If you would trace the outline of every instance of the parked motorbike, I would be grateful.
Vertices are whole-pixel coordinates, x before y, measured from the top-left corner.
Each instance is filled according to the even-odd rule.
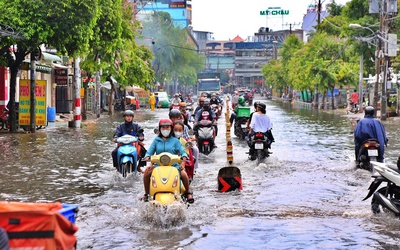
[[[397,216],[400,216],[400,168],[399,159],[397,162],[397,168],[393,168],[383,163],[372,161],[370,161],[377,173],[372,176],[374,179],[369,187],[369,192],[367,196],[363,200],[363,201],[369,198],[373,195],[371,203],[371,208],[373,213],[376,214],[380,213],[383,211],[389,211],[393,213]],[[387,185],[377,190],[381,183],[385,183]]]
[[[249,129],[247,125],[247,121],[250,119],[247,117],[238,117],[235,119],[234,128],[234,134],[239,138],[243,141],[248,134],[249,132]]]
[[[9,115],[10,111],[9,110],[7,107],[5,107],[2,114],[0,114],[0,130],[9,130],[10,128]],[[19,124],[17,124],[17,129],[21,128],[25,131],[29,131],[30,129],[30,127],[25,125],[23,126],[19,126]],[[36,129],[40,129],[43,127],[41,126],[37,126]],[[16,112],[17,120],[18,118],[18,112]]]
[[[265,158],[269,157],[270,152],[269,151],[270,146],[271,142],[262,132],[257,132],[249,139],[249,143],[250,149],[249,156],[251,161],[257,160],[257,165],[261,163]]]
[[[180,156],[164,152],[157,155],[151,156],[151,163],[159,165],[153,169],[150,181],[150,190],[149,195],[150,201],[158,201],[162,205],[168,205],[178,201],[184,200],[183,195],[185,193],[185,189],[181,180],[179,171],[176,167],[172,166],[172,164],[181,162]]]
[[[369,139],[365,141],[364,141],[360,147],[358,155],[357,164],[358,167],[362,169],[366,169],[367,170],[372,171],[372,168],[371,161],[377,161],[379,155],[380,157],[378,147],[379,149],[380,145],[377,139]]]
[[[137,173],[138,169],[138,157],[140,149],[140,145],[138,141],[138,137],[129,135],[124,135],[116,139],[116,141],[118,144],[117,156],[118,162],[118,167],[117,169],[119,173],[121,173],[124,178],[131,173]]]
[[[206,155],[210,154],[214,147],[214,143],[212,122],[209,120],[201,120],[198,125],[198,130],[197,143],[199,150],[199,152],[204,154]]]

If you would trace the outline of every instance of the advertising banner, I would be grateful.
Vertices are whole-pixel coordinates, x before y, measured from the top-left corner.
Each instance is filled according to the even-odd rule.
[[[19,94],[20,92],[19,103],[19,125],[30,125],[30,79],[20,79],[20,89]],[[46,80],[36,80],[35,97],[36,95],[36,107],[35,111],[36,117],[36,126],[47,126],[46,113]]]

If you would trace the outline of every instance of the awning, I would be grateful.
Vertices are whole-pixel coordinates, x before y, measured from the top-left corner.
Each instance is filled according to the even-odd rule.
[[[36,64],[36,71],[39,72],[50,74],[51,74],[51,72],[52,68],[46,65],[38,64]],[[25,59],[21,65],[21,70],[30,70],[30,59]]]
[[[45,61],[49,63],[55,63],[53,62],[57,63],[62,62],[61,58],[59,56],[45,52],[42,52],[42,55],[40,59]]]
[[[70,66],[66,66],[58,63],[54,63],[54,61],[52,64],[53,68],[57,68],[66,69],[70,68]]]

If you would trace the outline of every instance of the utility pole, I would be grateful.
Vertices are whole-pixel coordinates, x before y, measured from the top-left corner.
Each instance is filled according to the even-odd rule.
[[[386,84],[387,80],[388,64],[388,49],[389,45],[387,41],[387,39],[384,43],[386,44],[383,58],[383,64],[381,67],[383,71],[382,77],[383,79],[381,87],[381,120],[386,120],[387,116],[386,112],[387,102]],[[383,20],[380,22],[382,26],[380,30],[381,31],[383,30],[380,35],[383,36],[384,40],[388,38],[389,29],[388,28],[388,16],[387,1],[389,0],[383,0],[383,14],[381,15]]]

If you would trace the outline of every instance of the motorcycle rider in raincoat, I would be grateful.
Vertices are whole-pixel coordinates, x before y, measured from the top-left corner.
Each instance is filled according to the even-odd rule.
[[[371,105],[365,108],[365,114],[364,118],[359,121],[356,126],[354,132],[354,137],[355,149],[356,161],[358,160],[358,156],[360,148],[363,142],[369,139],[377,139],[380,145],[378,149],[379,153],[378,161],[383,163],[384,157],[384,149],[385,145],[387,146],[388,139],[386,136],[385,128],[380,121],[374,118],[374,109]]]

